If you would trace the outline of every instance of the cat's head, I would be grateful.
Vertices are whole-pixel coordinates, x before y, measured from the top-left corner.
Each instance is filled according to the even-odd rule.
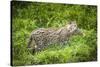
[[[68,33],[73,34],[82,34],[82,32],[80,28],[78,28],[76,21],[72,21],[68,23],[67,27]]]

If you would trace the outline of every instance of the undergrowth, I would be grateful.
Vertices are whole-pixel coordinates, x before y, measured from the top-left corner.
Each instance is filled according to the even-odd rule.
[[[38,3],[18,1],[14,1],[11,3],[12,11],[12,49],[12,65],[16,66],[19,65],[29,65],[46,64],[53,64],[64,63],[81,62],[92,61],[96,61],[97,59],[97,30],[96,23],[97,25],[96,16],[96,6],[82,5],[73,5],[69,4],[69,5],[64,4],[60,4],[42,3]],[[57,28],[62,27],[70,20],[76,20],[79,28],[83,31],[84,35],[76,35],[71,37],[68,43],[67,43],[61,47],[61,45],[57,44],[53,44],[49,46],[40,52],[38,52],[34,54],[26,48],[27,46],[27,42],[30,34],[32,30],[34,30],[40,28]]]

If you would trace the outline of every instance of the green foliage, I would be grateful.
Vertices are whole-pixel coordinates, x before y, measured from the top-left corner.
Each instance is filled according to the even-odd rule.
[[[12,40],[12,64],[15,65],[25,65],[42,64],[47,64],[64,63],[79,62],[92,61],[96,61],[97,59],[97,42],[97,25],[96,27],[97,21],[97,10],[96,6],[82,5],[74,5],[68,4],[70,5],[63,4],[59,4],[43,3],[39,3],[35,2],[35,3],[30,2],[16,1],[18,2],[14,1],[10,4],[12,4]],[[49,27],[55,28],[62,27],[70,21],[72,20],[76,20],[79,28],[81,28],[84,34],[83,36],[81,35],[73,36],[70,40],[68,44],[65,44],[65,46],[61,48],[62,47],[58,44],[52,45],[46,48],[42,51],[35,54],[34,54],[26,48],[27,46],[27,39],[28,39],[31,32],[31,31],[35,29],[44,27],[45,28],[51,28]]]

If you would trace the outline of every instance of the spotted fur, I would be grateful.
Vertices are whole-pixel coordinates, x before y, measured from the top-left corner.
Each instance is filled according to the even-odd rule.
[[[51,44],[59,44],[64,45],[62,44],[66,43],[66,40],[67,42],[71,35],[72,36],[73,34],[80,33],[80,31],[78,27],[77,26],[76,21],[72,21],[72,22],[63,27],[58,29],[54,29],[48,28],[49,29],[44,28],[40,28],[36,30],[33,31],[30,36],[28,44],[28,48],[31,48],[35,50],[35,51],[39,51]]]

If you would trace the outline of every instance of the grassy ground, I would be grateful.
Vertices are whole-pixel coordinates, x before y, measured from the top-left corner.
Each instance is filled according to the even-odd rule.
[[[63,63],[80,62],[92,61],[96,61],[97,59],[97,25],[96,27],[97,21],[97,11],[96,6],[80,5],[74,5],[68,4],[70,5],[60,4],[55,4],[41,3],[23,2],[12,2],[12,65],[26,65],[43,64],[48,64]],[[76,20],[79,28],[84,32],[84,36],[79,35],[71,37],[69,43],[64,46],[65,47],[60,48],[60,46],[56,45],[48,46],[50,47],[46,48],[42,51],[35,54],[34,54],[27,49],[27,41],[32,30],[40,28],[50,28],[50,27],[54,28],[63,27],[69,20]]]

